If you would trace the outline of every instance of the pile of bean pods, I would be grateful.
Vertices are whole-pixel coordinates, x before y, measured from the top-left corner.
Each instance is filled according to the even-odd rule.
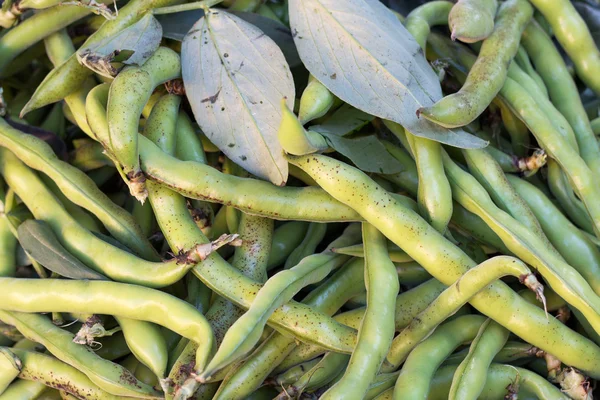
[[[182,0],[77,1],[39,0],[4,0],[0,14],[0,271],[0,400],[29,399],[447,399],[591,399],[600,373],[600,155],[599,136],[600,53],[584,20],[570,0],[469,0],[424,2],[405,16],[393,11],[393,1],[351,0],[392,14],[438,73],[445,97],[413,111],[421,118],[450,129],[459,128],[489,143],[485,148],[458,148],[414,134],[400,124],[352,108],[300,64],[291,70],[299,90],[294,112],[283,99],[277,136],[290,170],[286,186],[262,180],[226,156],[201,129],[186,89],[181,42],[166,34],[140,65],[106,64],[110,77],[87,68],[76,49],[116,36],[146,16],[200,8],[244,13],[274,20],[293,42],[289,8],[302,0],[215,0],[187,4]],[[343,135],[369,135],[398,167],[396,173],[375,173],[338,148],[313,126],[343,124],[354,115],[359,122]],[[347,0],[309,0],[330,8]],[[216,103],[219,92],[201,102]]]

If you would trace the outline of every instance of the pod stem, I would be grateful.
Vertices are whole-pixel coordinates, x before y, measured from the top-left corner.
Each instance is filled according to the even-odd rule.
[[[548,315],[546,299],[544,295],[544,287],[537,279],[534,274],[528,274],[526,275],[522,275],[519,279],[521,283],[531,290],[536,294],[536,297],[543,305],[547,320],[548,319]]]
[[[198,244],[186,252],[180,253],[177,257],[177,263],[182,264],[195,265],[204,260],[213,252],[226,245],[237,247],[241,246],[242,240],[238,234],[224,234],[210,243]]]

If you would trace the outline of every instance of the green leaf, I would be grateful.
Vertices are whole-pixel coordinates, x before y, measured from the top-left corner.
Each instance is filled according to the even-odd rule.
[[[282,98],[286,98],[289,107],[293,107],[295,92],[293,79],[288,65],[279,47],[261,30],[230,13],[220,10],[211,10],[198,21],[184,39],[182,46],[182,73],[187,95],[196,119],[205,135],[230,159],[251,173],[276,185],[284,185],[288,176],[288,165],[277,137],[277,130],[282,117],[280,103]]]
[[[399,162],[387,152],[384,146],[375,135],[361,136],[354,138],[343,137],[330,134],[323,134],[330,146],[340,153],[348,158],[360,169],[365,172],[375,173],[392,174],[402,172],[403,168]]]
[[[44,222],[33,220],[27,220],[20,225],[18,229],[19,241],[21,245],[31,257],[50,270],[62,276],[73,279],[106,280],[105,276],[90,269],[65,249],[59,242],[49,226]]]
[[[76,54],[79,63],[104,76],[111,78],[117,75],[118,69],[113,66],[113,63],[117,61],[127,65],[142,65],[159,47],[162,36],[162,26],[152,14],[148,13],[134,24],[119,32],[87,47],[78,50]]]
[[[309,130],[317,132],[324,135],[329,134],[329,135],[344,136],[360,129],[366,125],[374,119],[374,117],[347,104],[344,104],[337,110],[324,122],[322,124],[310,126]]]
[[[369,114],[399,123],[413,134],[453,146],[464,148],[481,148],[487,146],[486,142],[460,129],[449,130],[417,116],[416,112],[421,107],[427,107],[442,98],[441,86],[437,76],[425,58],[423,52],[412,36],[404,27],[395,15],[378,0],[289,0],[290,22],[299,54],[306,68],[335,95],[347,103]]]

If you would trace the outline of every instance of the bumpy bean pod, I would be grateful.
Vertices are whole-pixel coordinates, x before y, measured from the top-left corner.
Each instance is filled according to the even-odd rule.
[[[459,92],[445,97],[432,106],[419,109],[420,115],[436,123],[449,128],[463,126],[471,122],[484,111],[501,89],[507,74],[506,66],[510,63],[517,51],[521,34],[534,13],[533,9],[529,3],[523,0],[510,0],[500,5],[494,31],[484,42],[476,62],[469,74],[465,83]]]
[[[449,396],[449,400],[462,399],[476,399],[484,388],[488,369],[493,359],[496,355],[504,346],[509,336],[509,331],[491,320],[487,320],[481,327],[476,337],[471,344],[469,353],[465,359],[458,367],[454,375]]]
[[[152,261],[157,259],[156,252],[147,239],[143,237],[139,227],[127,212],[115,204],[81,171],[58,159],[48,144],[33,136],[25,134],[9,126],[4,120],[0,120],[0,144],[9,149],[18,157],[30,167],[42,171],[54,181],[69,200],[86,209],[98,217],[113,236],[137,253]]]
[[[115,315],[133,319],[140,319],[162,325],[200,344],[197,355],[197,364],[201,370],[213,351],[214,337],[206,319],[193,307],[187,303],[165,293],[138,286],[102,281],[69,281],[49,279],[43,280],[0,278],[2,303],[8,310],[26,312],[52,312],[56,311]]]
[[[353,207],[392,241],[398,245],[437,279],[448,285],[454,283],[462,274],[475,265],[471,259],[440,235],[415,213],[406,209],[363,173],[352,167],[322,155],[313,155],[298,157],[288,156],[288,160],[304,170],[335,198]],[[544,312],[527,303],[501,282],[495,282],[471,299],[471,304],[481,311],[525,340],[543,349],[551,350],[559,359],[568,364],[577,365],[591,375],[598,375],[593,371],[600,370],[596,363],[600,363],[600,354],[591,357],[590,348],[595,348],[592,342],[570,330],[559,322],[546,319]],[[519,313],[506,313],[507,308],[519,309]],[[538,330],[549,334],[542,337],[534,332]],[[561,346],[568,336],[569,346]],[[357,197],[357,191],[362,195]]]
[[[22,52],[47,36],[90,14],[91,10],[73,5],[54,7],[35,14],[22,23],[8,31],[0,39],[0,75],[13,60]],[[102,0],[99,3],[107,3],[110,1]]]
[[[354,399],[362,399],[369,388],[369,385],[376,375],[392,342],[395,329],[392,316],[394,312],[396,297],[400,287],[395,277],[395,269],[387,254],[385,237],[371,225],[363,222],[363,235],[365,246],[365,267],[367,294],[367,306],[363,320],[359,329],[357,345],[350,359],[349,364],[343,376],[337,383],[321,396],[322,399],[336,399],[341,398]]]
[[[466,315],[449,322],[441,326],[430,336],[416,347],[410,354],[403,366],[394,388],[393,395],[393,400],[412,399],[426,399],[430,385],[436,371],[445,359],[459,346],[474,339],[485,320],[481,315]]]
[[[45,346],[49,352],[62,361],[76,368],[83,373],[100,388],[114,395],[139,397],[149,399],[160,397],[159,393],[151,387],[140,382],[128,371],[119,365],[103,359],[85,347],[74,342],[74,335],[57,327],[48,319],[42,315],[14,312],[0,311],[0,317],[3,321],[16,327],[27,337]]]
[[[79,63],[75,55],[71,55],[68,59],[59,66],[54,68],[45,78],[22,111],[23,115],[30,111],[61,100],[78,89],[93,72],[89,69]],[[154,8],[175,4],[182,3],[182,0],[134,0],[125,5],[119,12],[118,17],[111,21],[107,21],[101,26],[99,30],[89,37],[82,46],[84,48],[101,41],[119,32],[138,21],[150,10]]]
[[[525,264],[512,257],[504,256],[497,256],[469,270],[457,281],[442,293],[404,329],[400,333],[394,340],[387,356],[387,362],[395,369],[401,364],[420,341],[424,339],[442,322],[457,311],[461,307],[472,297],[491,283],[507,275],[511,275],[517,277],[541,298],[543,298],[543,288]]]
[[[202,245],[194,247],[190,252],[186,252],[185,260],[181,262],[176,258],[167,262],[151,262],[140,259],[128,252],[106,243],[90,232],[83,228],[70,216],[41,182],[38,177],[7,150],[0,148],[0,169],[6,180],[38,219],[46,221],[52,228],[63,245],[86,264],[96,269],[100,272],[114,279],[135,283],[139,283],[153,287],[163,287],[179,280],[198,262],[205,257],[207,248]]]
[[[129,67],[120,72],[110,86],[107,108],[107,116],[109,131],[109,150],[116,159],[123,167],[124,172],[129,180],[130,193],[143,203],[147,196],[144,185],[145,178],[140,168],[138,144],[138,129],[140,116],[155,87],[169,80],[180,77],[181,73],[180,57],[177,53],[166,47],[161,47],[140,67]]]
[[[576,10],[572,3],[567,0],[532,0],[531,2],[542,14],[551,26],[556,37],[575,65],[578,76],[593,90],[597,93],[600,93],[600,53],[588,28],[584,20]]]
[[[491,34],[494,29],[494,20],[498,5],[497,0],[459,0],[452,9],[449,15],[448,22],[453,40],[457,39],[463,42],[472,43],[486,39]]]
[[[42,383],[50,387],[61,390],[78,398],[94,399],[101,400],[123,400],[129,398],[122,396],[116,396],[103,391],[78,370],[52,357],[42,354],[23,350],[11,349],[23,362],[23,368],[19,376],[20,379],[35,381]]]

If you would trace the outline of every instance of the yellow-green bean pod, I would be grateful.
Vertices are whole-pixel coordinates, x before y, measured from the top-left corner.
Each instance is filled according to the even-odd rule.
[[[487,38],[491,34],[494,29],[494,21],[498,5],[497,0],[459,0],[452,8],[448,18],[448,22],[453,40],[457,39],[463,42],[468,43],[478,42]]]

